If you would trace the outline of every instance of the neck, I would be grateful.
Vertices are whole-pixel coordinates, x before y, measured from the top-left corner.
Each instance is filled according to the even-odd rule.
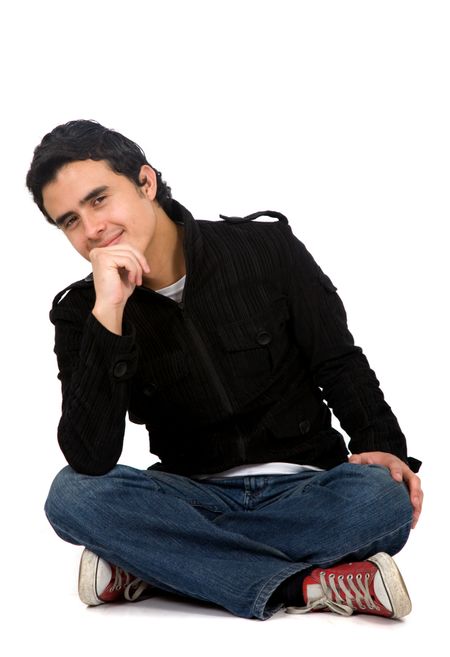
[[[150,266],[150,275],[144,278],[143,285],[154,290],[160,289],[172,284],[178,280],[186,273],[183,243],[184,227],[174,223],[161,207],[157,206],[156,211],[156,218],[155,233],[151,243],[145,254]]]

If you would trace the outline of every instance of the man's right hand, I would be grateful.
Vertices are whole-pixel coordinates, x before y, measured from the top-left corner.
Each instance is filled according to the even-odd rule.
[[[118,244],[110,246],[91,249],[89,256],[91,261],[96,295],[96,301],[92,313],[100,323],[112,332],[121,335],[123,314],[126,303],[137,285],[142,285],[144,274],[150,273],[150,268],[146,259],[143,254],[133,247],[127,244]]]

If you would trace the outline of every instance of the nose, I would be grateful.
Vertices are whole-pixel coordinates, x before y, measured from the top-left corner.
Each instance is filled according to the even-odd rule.
[[[100,239],[105,230],[106,226],[105,220],[98,216],[93,213],[86,212],[82,219],[85,235],[87,239],[94,242]]]

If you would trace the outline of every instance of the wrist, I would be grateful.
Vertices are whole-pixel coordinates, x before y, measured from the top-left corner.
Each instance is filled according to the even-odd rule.
[[[92,311],[93,316],[109,331],[117,335],[122,335],[122,329],[124,306],[103,306],[102,304],[96,303]]]

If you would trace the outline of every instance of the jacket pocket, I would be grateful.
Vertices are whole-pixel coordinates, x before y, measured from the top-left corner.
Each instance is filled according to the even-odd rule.
[[[221,326],[218,330],[218,336],[221,349],[225,353],[224,364],[233,380],[242,379],[249,380],[259,376],[272,376],[283,363],[289,352],[290,340],[287,324],[289,316],[286,298],[280,298],[256,315]]]

